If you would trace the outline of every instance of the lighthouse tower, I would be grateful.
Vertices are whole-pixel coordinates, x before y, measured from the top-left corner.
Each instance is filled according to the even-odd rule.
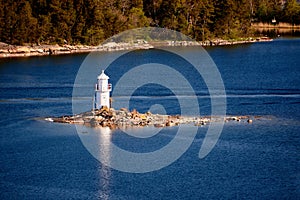
[[[112,88],[112,85],[108,83],[108,81],[109,77],[104,73],[104,70],[102,70],[102,72],[97,78],[97,82],[95,86],[95,92],[93,109],[101,109],[102,106],[106,106],[106,107],[110,108],[110,92]]]

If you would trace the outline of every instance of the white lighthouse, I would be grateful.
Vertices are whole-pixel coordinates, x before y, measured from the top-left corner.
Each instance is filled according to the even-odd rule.
[[[97,82],[95,86],[95,92],[93,109],[101,109],[101,107],[105,106],[108,108],[110,108],[110,92],[112,89],[112,85],[108,83],[109,78],[104,72],[104,70],[102,70],[102,72],[97,78]]]

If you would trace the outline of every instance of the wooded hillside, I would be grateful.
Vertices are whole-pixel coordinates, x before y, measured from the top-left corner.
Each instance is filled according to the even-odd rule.
[[[264,22],[270,22],[275,17],[277,22],[286,22],[294,24],[300,24],[300,7],[296,0],[183,0],[16,0],[0,0],[0,41],[11,44],[38,43],[45,43],[49,44],[54,43],[85,44],[96,45],[108,38],[122,31],[138,27],[150,26],[167,28],[179,31],[197,40],[204,40],[215,37],[226,38],[231,38],[244,37],[252,34],[251,28],[251,22],[255,21]]]

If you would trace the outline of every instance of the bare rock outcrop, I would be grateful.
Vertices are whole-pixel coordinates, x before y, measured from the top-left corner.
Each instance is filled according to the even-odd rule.
[[[51,117],[45,118],[45,120],[59,123],[78,124],[95,127],[109,127],[112,129],[125,127],[136,127],[153,126],[158,128],[165,127],[173,126],[177,126],[181,124],[191,124],[197,126],[204,126],[212,122],[219,122],[223,121],[227,122],[232,121],[240,122],[242,121],[252,123],[254,119],[259,119],[259,116],[254,117],[248,116],[238,116],[216,117],[207,116],[205,117],[197,117],[174,115],[167,115],[153,114],[150,112],[140,113],[136,110],[129,111],[125,108],[121,108],[120,110],[116,110],[112,108],[103,107],[100,109],[94,110],[82,113],[77,115],[57,117]]]

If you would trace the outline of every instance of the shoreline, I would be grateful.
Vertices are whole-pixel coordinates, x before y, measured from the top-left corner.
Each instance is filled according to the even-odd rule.
[[[91,127],[108,127],[111,129],[115,129],[133,127],[143,127],[152,126],[158,128],[177,126],[181,124],[187,124],[201,127],[209,124],[213,122],[221,122],[225,123],[231,121],[253,123],[253,121],[264,117],[260,116],[202,116],[204,117],[196,116],[191,116],[169,115],[153,114],[149,112],[143,113],[139,113],[137,110],[129,111],[125,108],[121,108],[120,110],[116,110],[112,108],[103,107],[103,108],[69,116],[53,117],[49,117],[43,118],[43,120],[56,123],[75,124]]]
[[[229,40],[217,39],[210,41],[199,42],[193,41],[171,41],[153,42],[149,42],[141,40],[135,42],[125,43],[119,43],[111,42],[103,44],[98,46],[78,45],[74,46],[65,44],[66,45],[30,45],[22,46],[12,45],[0,42],[0,59],[3,58],[28,57],[41,56],[62,55],[71,54],[87,53],[94,52],[102,52],[118,51],[127,50],[148,49],[165,46],[165,47],[180,46],[186,47],[187,46],[201,46],[205,47],[214,46],[222,46],[243,44],[247,44],[251,43],[260,42],[272,41],[272,39],[267,37],[260,37],[256,38],[251,38],[236,40]]]
[[[300,30],[300,25],[293,24],[287,23],[281,23],[283,22],[275,23],[277,22],[273,23],[267,23],[260,22],[256,23],[252,23],[251,27],[258,29],[281,29],[296,30]]]

